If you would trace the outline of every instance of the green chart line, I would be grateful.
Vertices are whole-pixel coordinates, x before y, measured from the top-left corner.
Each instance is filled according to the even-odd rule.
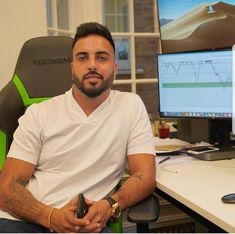
[[[198,82],[196,83],[162,83],[162,87],[165,88],[204,88],[221,87],[223,88],[228,87],[232,87],[232,82],[202,82]]]

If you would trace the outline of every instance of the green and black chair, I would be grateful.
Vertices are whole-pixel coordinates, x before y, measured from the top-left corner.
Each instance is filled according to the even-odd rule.
[[[62,37],[50,36],[48,37],[40,37],[29,40],[25,42],[20,52],[12,79],[10,81],[0,92],[0,172],[3,166],[7,152],[12,141],[13,133],[16,129],[18,125],[18,118],[24,113],[26,108],[33,103],[40,102],[49,98],[63,93],[70,88],[72,83],[70,67],[71,57],[72,38],[68,37]]]
[[[6,156],[13,139],[13,134],[18,125],[18,118],[23,115],[27,107],[32,104],[40,102],[54,96],[64,93],[71,88],[72,82],[71,68],[70,66],[71,60],[72,38],[60,36],[48,36],[44,37],[39,37],[31,39],[25,42],[20,52],[12,79],[9,82],[0,92],[0,172],[3,166]],[[157,197],[151,197],[143,203],[139,203],[139,208],[136,206],[129,210],[129,221],[136,222],[138,228],[143,227],[146,229],[138,229],[142,232],[148,232],[148,223],[152,222],[157,220],[159,213],[159,203]],[[150,208],[146,211],[146,205]],[[120,227],[117,231],[121,231]]]

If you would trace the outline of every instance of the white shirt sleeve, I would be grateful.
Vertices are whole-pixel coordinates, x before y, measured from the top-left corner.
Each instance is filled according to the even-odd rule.
[[[156,155],[155,154],[153,139],[153,135],[149,118],[145,107],[143,102],[142,101],[138,95],[135,103],[134,103],[131,128],[130,136],[128,142],[128,144],[127,155],[144,153]]]
[[[33,164],[36,165],[38,161],[38,159],[40,152],[41,147],[40,132],[41,128],[40,124],[39,117],[37,114],[37,105],[34,104],[29,107],[26,111],[24,115],[20,117],[18,121],[19,125],[16,130],[13,136],[13,141],[12,143],[9,151],[7,157],[11,157],[23,160]]]

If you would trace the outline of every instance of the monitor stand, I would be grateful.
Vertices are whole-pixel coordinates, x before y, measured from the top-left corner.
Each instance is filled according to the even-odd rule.
[[[177,122],[177,130],[178,128],[177,134],[177,138],[182,140],[187,141],[191,143],[197,143],[202,141],[207,142],[209,142],[209,134],[208,136],[209,130],[208,119],[192,119],[188,118],[186,119],[178,119]]]
[[[212,144],[216,147],[220,149],[219,151],[211,152],[206,153],[198,155],[194,155],[192,156],[204,160],[211,161],[229,159],[235,158],[235,142],[230,140],[230,133],[232,130],[232,120],[228,119],[188,119],[182,119],[177,123],[179,124],[178,133],[179,133],[178,138],[184,140],[194,143],[204,141],[208,142]]]
[[[208,119],[209,142],[212,144],[218,144],[222,146],[224,145],[227,146],[231,146],[234,142],[233,143],[230,139],[230,134],[232,131],[232,119],[210,119],[209,121]]]

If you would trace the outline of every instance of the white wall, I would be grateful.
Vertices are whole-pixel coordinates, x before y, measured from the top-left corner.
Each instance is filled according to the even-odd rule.
[[[46,13],[45,0],[0,0],[0,29],[1,33],[0,40],[0,90],[5,86],[12,77],[17,59],[20,50],[24,42],[32,37],[43,36],[47,35],[46,20]]]

